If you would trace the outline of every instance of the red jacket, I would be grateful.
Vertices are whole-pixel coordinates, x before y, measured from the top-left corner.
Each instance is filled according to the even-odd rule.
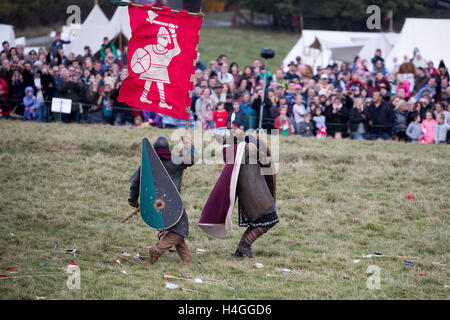
[[[226,127],[227,125],[228,111],[224,109],[223,111],[215,111],[213,115],[213,118],[216,128]]]
[[[274,128],[278,129],[280,133],[282,132],[283,128],[283,126],[281,122],[281,115],[277,117],[276,118],[274,122]],[[291,122],[287,116],[284,116],[284,123],[288,122],[289,128],[289,135],[292,135],[292,129]]]

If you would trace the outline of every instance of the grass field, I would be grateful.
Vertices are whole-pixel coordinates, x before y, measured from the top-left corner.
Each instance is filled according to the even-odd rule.
[[[156,242],[156,231],[146,226],[140,217],[136,217],[126,224],[119,223],[131,210],[127,203],[130,176],[140,163],[140,142],[143,137],[155,138],[170,131],[121,127],[26,123],[17,121],[0,121],[1,140],[0,145],[0,255],[19,264],[0,259],[0,274],[11,278],[0,279],[0,299],[34,299],[38,296],[55,299],[448,299],[449,275],[445,265],[449,264],[449,165],[450,149],[446,146],[401,144],[392,142],[365,142],[306,139],[295,137],[281,138],[280,157],[281,168],[278,178],[278,200],[280,223],[254,244],[255,259],[233,260],[228,252],[233,251],[244,230],[235,226],[225,240],[211,239],[196,226],[203,206],[223,165],[199,165],[188,169],[184,177],[182,196],[189,216],[191,232],[188,243],[194,258],[192,265],[182,265],[176,253],[167,253],[154,265],[144,268],[120,258],[122,266],[111,262],[123,251],[149,256],[146,247]],[[172,280],[182,287],[196,292],[165,289],[164,273],[179,275],[186,273],[203,280],[217,280],[222,282],[196,284],[191,281]],[[81,271],[81,290],[69,290],[66,286],[68,275],[63,271],[70,261],[79,264]],[[380,267],[381,288],[377,290],[366,289],[368,265],[376,265]],[[361,257],[376,252],[390,255],[413,257],[414,266],[402,266],[402,259],[388,257],[367,259]],[[64,252],[74,247],[78,250],[75,257]],[[263,263],[264,269],[255,269],[255,262]],[[208,250],[202,254],[196,254],[196,247]],[[282,268],[292,269],[291,275],[281,272]],[[414,194],[416,199],[406,199],[405,194]],[[10,269],[18,269],[18,274],[8,274]],[[56,240],[60,246],[54,250]]]
[[[238,63],[240,69],[243,70],[244,65],[252,65],[254,59],[260,58],[260,50],[267,47],[274,49],[276,54],[274,58],[269,61],[269,69],[272,73],[277,68],[287,54],[299,39],[299,35],[294,33],[267,31],[262,29],[240,28],[208,27],[202,27],[200,34],[200,42],[199,47],[200,57],[209,67],[209,61],[217,58],[222,52],[228,56],[228,64],[234,61]]]

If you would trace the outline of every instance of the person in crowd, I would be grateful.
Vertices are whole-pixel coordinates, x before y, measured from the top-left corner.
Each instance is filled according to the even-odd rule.
[[[303,101],[303,96],[299,93],[296,97],[294,106],[293,106],[294,126],[296,134],[300,134],[300,124],[306,119],[304,118],[307,113],[306,107],[304,106]]]
[[[371,136],[371,140],[376,140],[380,138],[387,141],[390,137],[390,133],[392,129],[394,119],[393,110],[383,99],[379,91],[375,91],[373,95],[373,101],[368,109],[369,113],[369,121]]]
[[[249,119],[249,122],[250,128],[255,129],[256,127],[256,112],[257,111],[252,108],[252,103],[250,94],[246,91],[242,96],[241,104],[240,107],[247,115]]]
[[[233,126],[242,130],[245,131],[248,129],[249,125],[249,119],[245,111],[240,108],[240,104],[238,101],[234,101],[236,102],[233,102],[233,112],[228,115],[227,124],[229,126]]]
[[[24,115],[24,120],[37,120],[39,115],[38,113],[39,111],[39,104],[38,100],[34,94],[34,89],[30,86],[25,88],[25,95],[23,99],[23,103],[25,108]]]
[[[350,110],[349,115],[349,120],[351,135],[354,140],[365,140],[368,132],[368,126],[369,114],[367,108],[365,108],[362,98],[356,98],[354,101],[354,107]]]
[[[426,75],[425,70],[421,67],[420,67],[416,69],[416,72],[414,82],[414,86],[413,90],[417,92],[421,89],[426,86],[428,82],[428,78]]]
[[[256,111],[256,125],[259,129],[260,119],[260,110],[262,106],[262,120],[261,118],[262,129],[269,131],[273,128],[274,120],[271,116],[270,112],[272,107],[272,102],[269,96],[264,94],[262,89],[259,89],[255,96],[252,104],[252,108]],[[264,101],[262,100],[264,96]]]
[[[426,59],[423,58],[418,48],[415,48],[414,51],[414,56],[412,60],[411,61],[416,68],[422,67],[424,69],[428,67]]]
[[[436,88],[436,79],[432,77],[428,79],[427,85],[423,87],[418,91],[417,98],[418,100],[421,99],[423,93],[427,91],[428,91],[429,95],[432,96],[435,94]]]
[[[423,134],[421,128],[421,118],[420,113],[414,113],[413,121],[409,123],[408,128],[407,126],[406,134],[409,138],[413,144],[419,143],[419,141],[423,139]]]
[[[57,57],[58,53],[59,50],[63,49],[63,45],[72,43],[70,41],[66,41],[61,39],[61,32],[57,32],[55,35],[55,38],[51,45],[51,49],[50,51],[52,60],[53,59],[55,59]]]
[[[384,67],[384,58],[382,56],[382,52],[380,48],[376,49],[374,57],[371,60],[371,62],[374,68],[375,68],[377,61],[381,61],[381,62]]]
[[[405,100],[400,100],[397,104],[395,109],[394,111],[394,115],[393,136],[395,137],[395,141],[399,141],[404,140],[402,141],[407,142],[407,134],[406,136],[407,123],[408,115],[409,113],[407,104]]]
[[[319,130],[321,130],[321,132],[326,132],[326,118],[322,113],[322,108],[320,107],[316,107],[314,110],[314,115],[312,119],[314,123],[315,131],[314,133],[317,137],[319,133]]]
[[[102,59],[106,59],[105,58],[107,54],[107,49],[111,50],[111,53],[116,57],[117,57],[117,53],[116,48],[113,42],[109,40],[109,38],[104,36],[103,41],[100,51],[100,55]]]
[[[227,110],[225,110],[225,107],[223,102],[218,102],[216,106],[216,109],[213,115],[214,120],[215,128],[220,128],[225,127],[227,126],[227,122],[228,116],[229,115]]]
[[[291,61],[288,65],[289,70],[286,72],[285,77],[285,78],[288,82],[292,80],[296,79],[300,81],[301,80],[300,77],[297,72],[297,64],[293,61]]]
[[[79,120],[79,103],[81,99],[81,91],[85,88],[80,78],[76,75],[72,74],[69,70],[65,70],[62,74],[62,80],[58,82],[57,87],[58,93],[60,98],[68,99],[72,100],[71,114],[67,114],[63,113],[61,116],[62,121],[67,123]]]
[[[435,144],[439,144],[444,143],[448,141],[447,136],[450,131],[450,124],[446,122],[445,121],[445,116],[443,113],[439,113],[437,117],[437,123],[435,124],[434,131],[434,140]]]
[[[446,123],[450,123],[450,112],[446,111],[447,107],[448,107],[446,102],[444,101],[440,101],[435,105],[435,109],[433,113],[435,119],[438,119],[438,116],[443,115],[444,117],[444,122]]]
[[[112,107],[113,103],[111,96],[111,88],[109,84],[106,84],[103,89],[100,93],[99,98],[97,102],[97,105],[101,107],[103,114],[103,119],[106,124],[113,124],[113,111]]]
[[[398,74],[396,80],[397,83],[395,91],[396,90],[396,95],[400,95],[399,92],[402,88],[403,90],[402,97],[400,98],[405,99],[409,98],[410,94],[410,82],[404,78],[401,74]]]
[[[208,88],[204,88],[201,97],[197,99],[195,109],[197,120],[201,121],[203,128],[208,129],[206,128],[211,128],[211,125],[215,126],[214,125],[213,115],[214,111],[214,106],[215,104],[211,96],[210,89]]]
[[[223,63],[220,68],[220,70],[218,74],[218,81],[224,85],[234,82],[234,78],[232,74],[228,72],[229,70],[228,65],[225,63]]]
[[[299,127],[299,135],[303,136],[304,137],[313,137],[315,134],[315,128],[314,121],[312,121],[312,114],[310,113],[306,113],[304,119],[304,121],[300,122]]]
[[[352,75],[352,79],[347,83],[346,90],[349,91],[352,86],[357,86],[361,89],[366,87],[366,86],[362,80],[360,80],[360,77],[358,73],[357,72],[353,72]]]
[[[391,83],[385,76],[382,71],[379,71],[375,73],[375,86],[376,90],[380,90],[381,89],[380,85],[383,84],[384,84],[384,86],[387,90],[389,93],[391,90]]]
[[[278,130],[280,135],[284,136],[291,135],[293,130],[292,129],[291,122],[288,116],[287,115],[287,105],[282,105],[279,110],[280,114],[275,120],[274,123],[274,128]]]
[[[347,122],[349,118],[349,115],[347,107],[343,105],[341,98],[335,97],[332,104],[325,108],[324,114],[326,118],[326,125],[328,130],[327,132],[336,139],[342,139],[343,133],[347,131]]]
[[[437,122],[433,117],[433,115],[431,111],[427,111],[426,114],[426,119],[422,121],[421,127],[421,131],[423,134],[424,138],[424,143],[434,144],[434,136],[435,138],[434,132],[434,128]]]

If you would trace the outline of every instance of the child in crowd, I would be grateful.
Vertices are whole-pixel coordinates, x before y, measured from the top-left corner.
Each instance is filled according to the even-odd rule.
[[[292,135],[292,128],[290,119],[287,116],[287,105],[282,105],[279,110],[280,114],[275,120],[274,123],[274,127],[279,130],[279,134],[284,136],[291,135]]]
[[[326,130],[326,119],[324,115],[322,115],[322,110],[320,107],[316,107],[314,111],[314,116],[312,119],[314,122],[315,129],[315,133],[317,136],[319,129],[323,128],[323,130]]]
[[[445,143],[447,140],[447,132],[450,131],[450,124],[445,122],[445,114],[441,112],[438,116],[437,122],[434,127],[434,138],[435,144]]]
[[[233,102],[233,107],[234,111],[228,115],[227,124],[231,125],[235,127],[239,128],[244,131],[248,130],[249,124],[249,119],[245,111],[240,108],[240,104],[238,101],[234,101],[236,102]]]
[[[212,104],[208,104],[206,107],[205,114],[205,121],[206,125],[205,129],[213,129],[215,128],[214,115],[214,108]]]
[[[228,112],[229,111],[225,110],[225,106],[223,102],[218,102],[216,106],[216,110],[213,115],[215,125],[215,129],[216,128],[226,127],[227,124]]]
[[[436,124],[436,120],[433,117],[433,115],[431,111],[427,111],[426,114],[426,119],[422,122],[421,129],[421,130],[424,135],[424,142],[427,143],[434,144],[434,128]]]
[[[295,126],[295,130],[298,135],[300,131],[300,123],[305,120],[304,116],[305,116],[307,112],[305,107],[303,103],[303,98],[301,94],[298,94],[295,99],[295,103],[293,107],[293,111]]]
[[[137,127],[143,127],[142,120],[141,116],[136,116],[134,119],[134,125],[132,126]]]
[[[313,137],[315,132],[314,122],[312,121],[312,117],[311,113],[307,113],[305,116],[305,120],[301,122],[300,121],[299,130],[301,131],[298,133],[304,137]]]
[[[30,86],[25,88],[25,96],[23,99],[23,103],[25,107],[24,115],[24,119],[27,120],[36,120],[38,117],[39,103],[37,99],[34,95],[34,89]]]
[[[423,139],[423,134],[421,130],[421,118],[420,113],[416,113],[413,118],[413,120],[408,126],[406,131],[406,135],[410,138],[412,143],[414,144],[419,142],[419,140]]]

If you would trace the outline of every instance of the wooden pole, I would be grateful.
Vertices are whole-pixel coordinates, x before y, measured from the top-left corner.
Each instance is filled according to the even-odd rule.
[[[122,222],[123,223],[127,222],[128,220],[139,212],[139,208],[137,209],[126,217],[126,218],[123,219]]]
[[[201,12],[195,13],[193,12],[188,12],[188,15],[193,16],[206,16]],[[131,6],[136,7],[142,8],[145,9],[145,6],[141,4],[134,3],[130,3]],[[151,7],[151,11],[152,10],[162,11],[164,9],[160,7]],[[173,13],[180,13],[180,10],[171,9],[170,12]]]

